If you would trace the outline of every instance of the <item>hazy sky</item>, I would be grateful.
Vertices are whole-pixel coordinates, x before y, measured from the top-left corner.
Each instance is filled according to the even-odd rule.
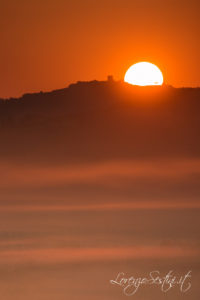
[[[99,1],[89,0],[28,0],[0,0],[0,34],[1,38],[0,61],[0,97],[18,96],[25,92],[48,90],[65,87],[70,83],[79,80],[105,79],[108,74],[113,74],[116,79],[121,79],[129,66],[138,61],[150,61],[158,65],[163,72],[166,82],[175,86],[200,86],[199,70],[200,66],[199,54],[200,50],[199,35],[199,13],[200,5],[198,0],[170,0],[166,1],[154,0],[103,0]]]

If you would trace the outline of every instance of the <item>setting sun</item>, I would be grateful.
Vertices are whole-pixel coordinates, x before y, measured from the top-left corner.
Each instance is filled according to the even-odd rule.
[[[143,86],[162,85],[163,83],[163,77],[162,73],[159,68],[155,65],[151,63],[147,62],[140,62],[131,66],[127,71],[124,78],[124,81],[130,84],[134,85]]]

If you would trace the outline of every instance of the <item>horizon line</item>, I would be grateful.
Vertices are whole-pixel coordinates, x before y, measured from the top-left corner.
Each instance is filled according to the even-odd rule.
[[[69,83],[68,86],[61,88],[54,89],[45,91],[42,90],[38,92],[26,92],[22,94],[19,96],[12,96],[4,98],[5,97],[0,97],[0,101],[4,101],[16,99],[20,99],[26,96],[35,95],[45,94],[49,94],[55,92],[66,90],[72,86],[78,85],[81,84],[88,84],[101,83],[99,84],[106,83],[111,85],[114,84],[123,84],[129,86],[133,88],[143,89],[154,88],[154,89],[169,88],[178,90],[181,89],[191,89],[195,90],[196,89],[200,89],[200,86],[193,87],[189,86],[176,87],[172,85],[165,83],[165,82],[161,85],[149,85],[145,86],[133,85],[128,83],[124,81],[124,79],[115,80],[113,76],[109,75],[107,78],[107,80],[96,80],[98,79],[90,80],[77,80],[79,81]]]

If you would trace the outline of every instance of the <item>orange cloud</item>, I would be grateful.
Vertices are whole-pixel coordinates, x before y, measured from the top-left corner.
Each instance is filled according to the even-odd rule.
[[[41,263],[45,264],[66,263],[82,262],[95,261],[105,261],[135,259],[148,259],[157,258],[162,259],[179,258],[198,257],[199,253],[199,249],[195,249],[190,247],[183,248],[176,246],[139,246],[135,247],[126,247],[94,248],[68,248],[40,249],[4,251],[0,251],[0,263]]]

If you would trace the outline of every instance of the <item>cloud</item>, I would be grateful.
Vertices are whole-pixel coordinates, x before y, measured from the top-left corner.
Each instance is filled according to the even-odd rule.
[[[73,184],[82,183],[84,184],[99,183],[103,185],[118,185],[120,180],[121,181],[129,179],[135,180],[142,179],[154,179],[175,180],[182,179],[189,176],[196,175],[200,176],[200,159],[182,159],[178,160],[166,160],[144,161],[108,161],[100,163],[74,166],[73,165],[40,167],[34,166],[28,166],[12,165],[8,163],[2,163],[0,168],[1,176],[0,187],[3,188],[13,187],[11,188],[29,187],[33,187],[51,185]]]
[[[136,246],[134,247],[128,247],[86,248],[54,248],[38,249],[20,250],[0,251],[0,260],[1,264],[9,263],[18,264],[34,263],[45,264],[70,263],[80,262],[99,261],[125,260],[130,259],[130,260],[141,259],[164,259],[181,258],[185,259],[189,257],[190,259],[199,257],[199,249],[195,248],[189,247],[182,248],[177,246]]]

